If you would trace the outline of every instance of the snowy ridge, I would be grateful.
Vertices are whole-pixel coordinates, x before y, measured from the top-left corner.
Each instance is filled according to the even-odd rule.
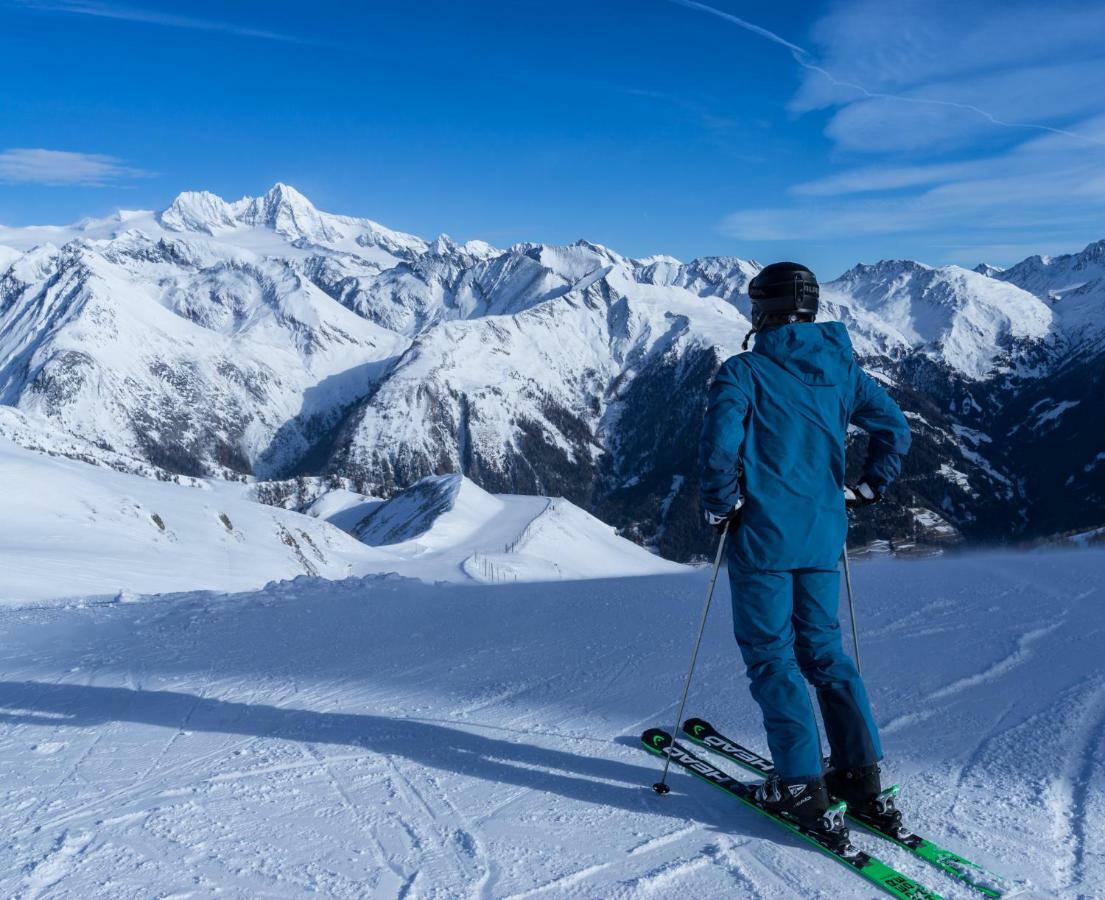
[[[351,530],[361,541],[411,561],[422,579],[446,578],[458,567],[474,580],[488,582],[539,581],[638,574],[662,574],[683,571],[683,567],[660,558],[616,535],[615,530],[564,500],[544,497],[489,494],[461,475],[428,476],[372,511]]]
[[[1016,342],[1044,341],[1055,332],[1055,320],[1049,308],[1022,290],[980,274],[954,266],[934,269],[915,262],[887,261],[871,266],[859,265],[825,287],[825,301],[844,322],[861,333],[871,330],[853,317],[856,308],[873,317],[887,330],[877,351],[888,355],[905,348],[923,349],[966,377],[981,379],[992,373],[999,357],[1013,348]]]
[[[1033,256],[1006,270],[996,273],[994,277],[1015,285],[1047,301],[1062,323],[1064,335],[1077,351],[1105,346],[1105,239],[1089,245],[1080,252],[1053,257]]]

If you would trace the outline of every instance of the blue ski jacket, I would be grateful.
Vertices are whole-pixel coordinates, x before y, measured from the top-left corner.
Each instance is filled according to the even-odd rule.
[[[724,516],[744,497],[740,524],[729,543],[731,558],[744,568],[770,570],[836,567],[847,534],[847,518],[844,504],[845,436],[850,422],[871,434],[862,479],[882,490],[897,477],[911,442],[909,427],[896,403],[855,361],[848,333],[841,322],[782,324],[759,333],[752,351],[731,357],[721,367],[710,387],[700,446],[700,492],[705,509]]]

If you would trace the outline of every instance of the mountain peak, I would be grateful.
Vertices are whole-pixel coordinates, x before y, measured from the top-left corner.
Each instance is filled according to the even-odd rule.
[[[1083,260],[1096,262],[1105,261],[1105,239],[1090,243],[1077,256],[1081,257]]]
[[[262,224],[274,229],[283,216],[319,216],[314,204],[290,185],[285,185],[283,181],[278,181],[259,197],[245,198],[234,205],[243,207],[241,218],[247,220],[252,224]]]
[[[449,254],[457,252],[460,248],[456,242],[446,234],[442,233],[437,236],[429,245],[429,252],[438,256],[445,256]]]
[[[996,266],[983,262],[981,262],[973,268],[972,271],[990,277],[994,277],[999,275],[1006,270],[1002,267]]]
[[[875,279],[881,281],[898,277],[902,275],[929,271],[933,268],[923,263],[910,260],[902,260],[884,259],[873,264],[859,263],[843,274],[837,281],[841,282],[854,281],[858,279]]]
[[[277,182],[261,198],[256,198],[254,202],[261,201],[266,209],[274,209],[280,207],[286,207],[306,211],[319,212],[308,198],[295,188],[282,182]]]
[[[234,203],[228,203],[216,194],[206,191],[188,191],[180,193],[168,208],[159,214],[158,219],[163,227],[176,231],[199,231],[213,234],[247,225],[269,228],[290,239],[301,238],[331,240],[339,236],[326,224],[324,217],[304,195],[290,185],[278,182],[261,197],[246,197]]]
[[[324,216],[306,197],[293,187],[278,181],[264,196],[240,201],[235,206],[242,206],[238,219],[247,224],[269,228],[291,239],[302,238],[317,240],[335,240],[341,236],[325,221]]]
[[[272,197],[278,197],[285,198],[290,201],[297,201],[312,205],[308,199],[299,191],[294,187],[283,182],[276,182],[264,196],[267,198]]]
[[[172,231],[201,231],[212,234],[220,230],[231,229],[237,226],[234,207],[215,194],[205,191],[186,191],[179,194],[167,208],[157,215],[162,226]]]

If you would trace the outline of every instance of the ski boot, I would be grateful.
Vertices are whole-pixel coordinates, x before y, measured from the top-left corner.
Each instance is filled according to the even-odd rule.
[[[772,775],[756,788],[754,796],[756,803],[771,812],[788,816],[836,852],[842,852],[850,848],[850,835],[843,818],[845,803],[831,803],[825,783],[822,779],[808,780],[786,780],[777,775]]]
[[[909,833],[903,828],[901,812],[897,809],[896,800],[899,790],[897,784],[883,790],[881,783],[881,769],[876,763],[868,766],[851,769],[831,769],[825,773],[826,786],[831,795],[847,803],[849,815],[892,837],[905,837]]]

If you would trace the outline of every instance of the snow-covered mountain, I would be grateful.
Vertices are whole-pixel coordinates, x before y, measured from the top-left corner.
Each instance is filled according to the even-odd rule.
[[[331,422],[337,410],[361,397],[375,375],[407,347],[408,340],[333,302],[298,269],[309,253],[298,249],[289,229],[298,221],[312,235],[357,247],[353,233],[367,241],[391,240],[391,233],[347,225],[344,236],[328,224],[331,217],[309,216],[288,200],[291,190],[278,185],[263,200],[227,205],[211,197],[183,196],[159,218],[176,229],[189,224],[196,230],[178,233],[159,226],[158,217],[130,214],[77,226],[60,247],[49,242],[25,251],[0,276],[0,400],[98,445],[188,474],[262,472],[300,459],[310,448],[311,436]],[[245,222],[233,229],[223,225],[224,211],[238,209]],[[373,242],[369,248],[374,259],[396,262]],[[43,229],[28,229],[22,240],[31,240]],[[280,232],[247,223],[270,222]],[[211,214],[210,220],[197,221],[200,210]]]
[[[293,188],[278,184],[264,196],[227,202],[209,193],[184,193],[161,213],[127,211],[70,226],[0,230],[0,400],[23,416],[19,429],[0,418],[6,435],[61,433],[88,455],[136,460],[161,472],[228,477],[326,475],[365,495],[388,497],[427,476],[461,472],[492,493],[562,495],[670,556],[685,558],[705,545],[697,513],[694,446],[706,385],[719,360],[737,351],[749,327],[746,285],[759,266],[738,258],[630,258],[584,240],[565,248],[527,243],[500,250],[480,241],[422,240],[367,220],[322,213]],[[1064,442],[1082,499],[1064,528],[1097,525],[1105,518],[1105,472],[1084,424],[1067,426],[1093,407],[1074,396],[1091,382],[1102,324],[1102,243],[1072,257],[1034,258],[1004,271],[936,268],[898,260],[856,267],[823,288],[825,315],[847,323],[864,364],[886,379],[912,416],[918,439],[901,488],[856,534],[924,538],[936,514],[970,538],[997,539],[1038,533],[1035,463]],[[1062,392],[1044,386],[1058,372],[1066,373]]]
[[[1008,269],[991,273],[994,278],[1017,286],[1046,302],[1062,325],[1062,334],[1066,337],[1073,353],[1098,352],[1105,348],[1105,239],[1091,244],[1080,252],[1058,256],[1033,256]]]
[[[980,381],[1002,370],[1002,366],[1017,358],[1016,350],[1036,342],[1047,342],[1055,329],[1054,315],[1039,299],[1011,285],[953,265],[937,269],[912,261],[883,261],[875,265],[858,265],[825,287],[824,300],[829,311],[847,324],[852,332],[869,340],[856,343],[860,352],[895,357],[918,350],[967,378]]]

